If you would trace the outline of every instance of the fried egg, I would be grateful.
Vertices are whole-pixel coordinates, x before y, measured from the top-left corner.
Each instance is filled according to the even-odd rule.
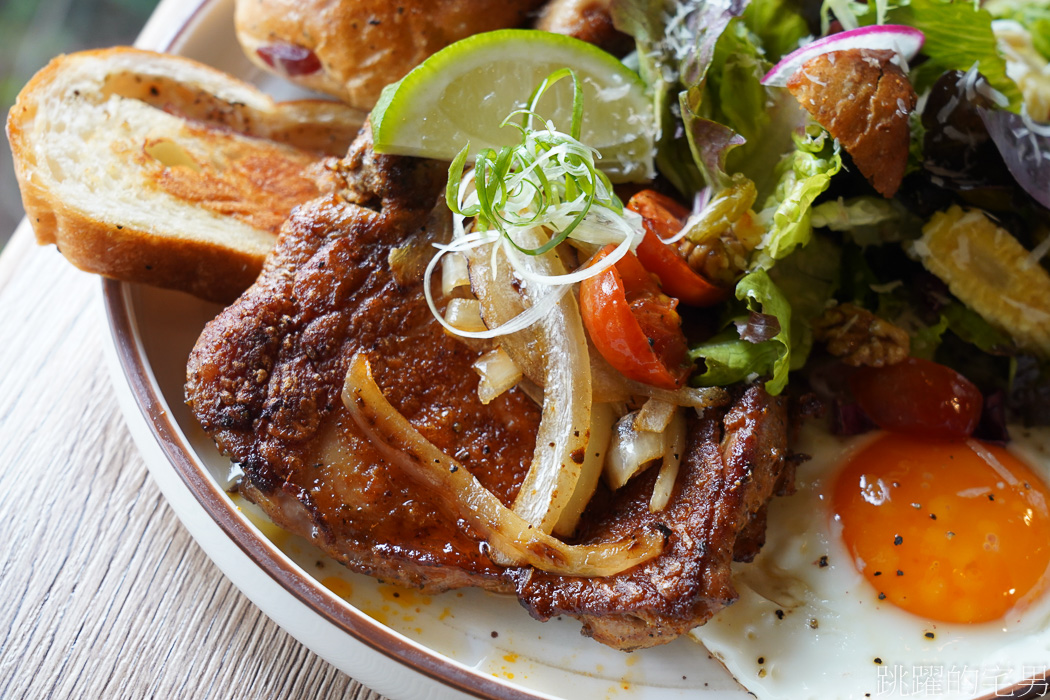
[[[844,440],[808,425],[796,449],[813,457],[798,467],[796,493],[770,503],[766,545],[752,563],[734,564],[733,577],[741,598],[693,633],[744,687],[762,699],[927,697],[973,698],[1022,689],[1050,667],[1050,429],[1012,429],[1013,440],[1008,449],[974,440],[948,443],[882,432]]]

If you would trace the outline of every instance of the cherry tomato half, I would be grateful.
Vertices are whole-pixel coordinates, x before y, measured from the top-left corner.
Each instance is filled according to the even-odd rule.
[[[910,357],[902,362],[880,368],[862,367],[852,375],[849,382],[851,390],[860,406],[877,425],[886,430],[908,433],[943,439],[962,439],[968,437],[977,426],[982,412],[983,396],[975,385],[954,370],[931,361]]]
[[[729,290],[713,284],[695,272],[673,247],[662,240],[679,232],[690,212],[675,200],[651,190],[644,190],[634,195],[626,206],[642,216],[646,233],[636,252],[638,259],[645,268],[659,277],[663,291],[667,294],[693,306],[710,306],[727,299]]]
[[[687,345],[681,329],[681,320],[675,309],[677,301],[662,293],[650,275],[633,254],[629,254],[604,272],[582,281],[580,291],[580,304],[583,322],[596,349],[616,369],[628,378],[666,389],[676,389],[683,385],[692,368],[687,357]],[[591,264],[598,262],[616,248],[610,244],[597,254]]]

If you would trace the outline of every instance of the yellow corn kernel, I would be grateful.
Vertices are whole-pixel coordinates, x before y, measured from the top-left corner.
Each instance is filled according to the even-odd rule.
[[[992,325],[1011,335],[1020,346],[1043,356],[1050,356],[1050,275],[1015,238],[978,210],[965,210],[956,204],[946,211],[935,214],[924,227],[922,238],[914,244],[914,249],[927,269],[946,283],[953,294]]]

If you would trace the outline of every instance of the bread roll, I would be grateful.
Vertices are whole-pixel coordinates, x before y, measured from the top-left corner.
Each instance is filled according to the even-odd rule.
[[[398,80],[427,57],[455,41],[476,33],[529,24],[531,12],[543,5],[541,0],[237,0],[235,14],[237,37],[249,58],[261,67],[278,73],[308,88],[334,95],[355,108],[371,109],[384,86]]]

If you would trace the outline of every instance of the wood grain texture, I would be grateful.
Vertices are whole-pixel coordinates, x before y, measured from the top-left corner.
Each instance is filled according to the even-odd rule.
[[[72,269],[54,249],[27,245],[28,230],[21,230],[0,259],[0,368],[0,521],[8,524],[0,549],[0,697],[352,698],[359,700],[382,699],[322,660],[268,619],[224,578],[182,527],[151,480],[120,415],[101,353],[104,335],[97,278]]]

